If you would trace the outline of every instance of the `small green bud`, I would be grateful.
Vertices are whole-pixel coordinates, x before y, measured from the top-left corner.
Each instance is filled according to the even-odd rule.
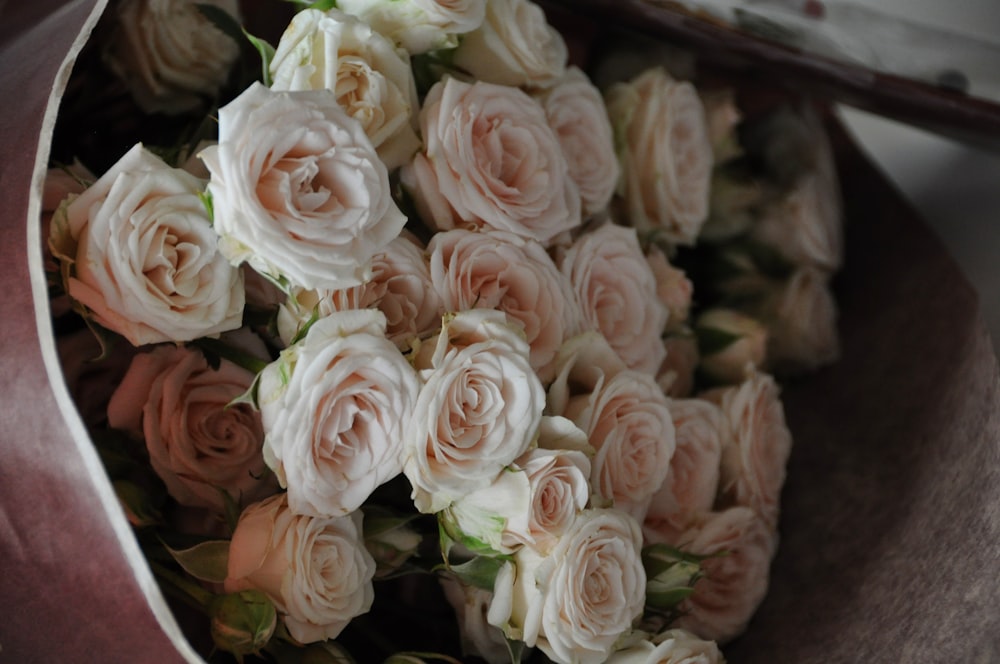
[[[245,590],[239,592],[218,596],[211,605],[211,635],[216,646],[220,649],[232,653],[240,663],[245,655],[258,654],[262,647],[267,644],[277,626],[277,613],[273,604],[265,594],[257,590]]]
[[[689,555],[671,547],[662,545],[654,545],[645,549],[642,555],[643,565],[647,572],[646,599],[646,606],[662,611],[670,611],[676,609],[679,603],[692,594],[694,583],[701,577],[701,565],[698,557]]]

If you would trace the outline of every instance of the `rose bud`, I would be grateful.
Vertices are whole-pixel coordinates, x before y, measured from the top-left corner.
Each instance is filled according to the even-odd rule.
[[[712,380],[722,383],[740,383],[748,374],[748,367],[762,367],[765,359],[767,344],[767,330],[759,321],[733,310],[721,308],[715,308],[704,312],[698,317],[695,328],[699,341],[699,348],[701,355],[700,369]]]
[[[655,544],[644,549],[642,553],[642,562],[647,574],[646,595],[646,605],[659,610],[672,610],[693,592],[693,585],[701,575],[701,565],[697,558],[665,544]]]
[[[240,663],[244,655],[258,654],[260,650],[269,640],[274,632],[277,622],[277,613],[274,605],[263,592],[256,590],[245,590],[218,596],[211,605],[211,635],[216,646],[220,649],[232,653]]]
[[[376,563],[375,578],[384,578],[399,569],[409,558],[415,554],[422,540],[422,536],[407,525],[407,519],[390,516],[365,509],[366,518],[364,524],[364,545]]]

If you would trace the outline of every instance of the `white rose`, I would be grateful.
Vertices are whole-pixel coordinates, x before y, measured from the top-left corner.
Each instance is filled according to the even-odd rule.
[[[509,664],[510,656],[505,636],[501,630],[487,622],[487,615],[492,598],[490,591],[463,584],[451,576],[441,575],[439,579],[446,599],[455,611],[464,655],[477,655],[491,664]]]
[[[767,358],[768,330],[763,323],[752,317],[732,309],[717,307],[701,312],[695,323],[695,332],[701,339],[700,369],[715,381],[730,384],[739,383],[755,369],[763,367]]]
[[[255,83],[219,112],[219,144],[200,153],[212,175],[208,189],[213,199],[216,229],[222,239],[221,249],[234,264],[247,261],[258,271],[305,288],[342,288],[362,283],[370,277],[370,260],[401,232],[406,220],[391,198],[387,169],[376,154],[361,126],[344,112],[331,91],[275,92]]]
[[[223,359],[217,370],[211,369],[201,351],[171,346],[159,346],[151,352],[136,355],[108,404],[108,422],[111,427],[121,429],[145,441],[152,468],[163,481],[170,495],[183,505],[210,509],[221,514],[226,508],[221,489],[240,505],[254,502],[277,491],[277,484],[267,470],[262,456],[263,432],[259,416],[249,404],[229,405],[249,390],[254,380],[254,374]]]
[[[216,248],[218,242],[200,197],[202,182],[181,170],[172,168],[137,144],[83,193],[60,206],[52,220],[50,249],[61,262],[65,286],[71,297],[85,307],[97,323],[126,337],[134,346],[168,341],[183,342],[233,329],[241,326],[244,303],[243,284],[239,273]]]
[[[194,110],[216,95],[229,76],[229,72],[239,55],[239,46],[198,9],[199,0],[124,0],[117,4],[115,14],[116,26],[104,51],[105,59],[112,70],[123,79],[138,105],[146,112],[175,114]],[[238,23],[239,9],[237,0],[203,0],[207,4],[232,15],[234,23]]]
[[[674,424],[676,444],[668,475],[650,503],[643,524],[644,531],[655,531],[661,535],[646,538],[656,540],[668,533],[679,531],[688,523],[690,515],[711,511],[719,488],[722,441],[727,432],[724,416],[717,405],[703,399],[676,399],[671,402],[671,412]]]
[[[453,48],[458,45],[458,36],[476,29],[482,24],[486,13],[486,0],[338,0],[337,7],[342,11],[357,16],[413,55],[433,50]]]
[[[302,644],[336,638],[353,618],[369,611],[374,598],[372,580],[377,566],[362,542],[361,511],[349,515],[319,518],[296,514],[287,506],[287,494],[280,494],[247,508],[241,515],[231,541],[225,590],[230,593],[251,588],[264,592],[273,601],[291,636]]]
[[[435,84],[428,93],[420,113],[420,124],[425,146],[412,163],[401,170],[402,181],[412,195],[422,218],[436,230],[489,227],[510,232],[548,245],[556,237],[579,226],[581,222],[580,197],[556,135],[550,127],[539,103],[518,89],[479,81],[471,85],[449,77]]]
[[[638,524],[626,514],[617,510],[587,510],[578,517],[573,530],[563,536],[551,552],[544,556],[525,546],[515,554],[513,562],[504,566],[496,578],[493,600],[488,615],[490,624],[500,627],[511,638],[524,641],[529,647],[537,647],[555,662],[587,664],[604,662],[611,653],[616,641],[630,629],[644,609],[646,576],[640,560],[642,541]]]
[[[661,337],[668,320],[669,312],[657,296],[657,281],[640,247],[635,230],[611,224],[604,224],[596,230],[579,237],[560,259],[559,266],[571,283],[581,307],[585,322],[601,333],[630,368],[654,375],[665,357]]]
[[[591,484],[596,494],[637,518],[642,519],[649,501],[666,479],[675,447],[675,434],[669,402],[651,376],[626,369],[601,383],[591,395],[573,398],[564,414],[588,434],[589,443],[596,450],[591,469]]]
[[[550,256],[540,244],[501,231],[479,232],[455,229],[435,234],[428,245],[431,280],[446,310],[454,312],[478,308],[500,310],[522,325],[530,348],[530,363],[545,383],[552,379],[553,362],[559,349],[566,339],[578,332],[582,324],[580,308],[568,280],[556,267]]]
[[[490,482],[504,469],[528,449],[537,434],[544,405],[544,391],[528,360],[529,348],[518,326],[499,311],[476,310],[457,314],[446,323],[436,342],[429,367],[421,371],[423,381],[413,418],[403,435],[405,450],[404,471],[413,488],[413,498],[418,510],[424,513],[438,512],[456,500]]]
[[[761,313],[768,327],[768,366],[776,371],[792,374],[815,370],[832,363],[839,357],[840,346],[837,325],[837,304],[829,286],[827,274],[814,268],[797,269],[780,287],[769,292],[764,302]]]
[[[606,664],[725,664],[723,656],[715,641],[706,641],[683,629],[672,629],[661,633],[649,640],[641,642],[626,649],[615,652]]]
[[[703,576],[694,584],[694,593],[679,605],[682,615],[675,624],[701,637],[723,643],[741,634],[767,592],[771,559],[777,547],[777,538],[759,516],[748,508],[736,506],[720,512],[706,514],[681,537],[684,551],[707,557],[702,563]]]
[[[630,81],[612,86],[605,96],[611,122],[622,143],[618,146],[622,170],[619,189],[630,224],[641,230],[655,230],[671,243],[692,245],[708,215],[710,186],[713,164],[713,153],[706,126],[704,110],[695,88],[690,83],[674,81],[662,68],[652,68]]]
[[[552,83],[564,73],[568,58],[568,50],[562,37],[547,21],[544,11],[530,0],[489,0],[484,21],[480,27],[464,36],[453,58],[453,64],[479,80],[510,86],[542,86]]]
[[[379,311],[366,310],[337,313],[316,322],[303,340],[282,352],[280,358],[261,371],[258,389],[259,406],[266,435],[264,450],[265,460],[288,490],[289,506],[297,513],[325,516],[345,514],[359,508],[375,488],[399,474],[402,467],[401,441],[417,397],[419,383],[415,371],[395,346],[384,337],[385,318]]]
[[[288,297],[278,310],[277,325],[280,337],[288,345],[306,323],[315,317],[324,317],[338,311],[372,308],[380,310],[387,319],[386,336],[402,350],[407,350],[414,341],[432,336],[439,328],[444,311],[440,298],[432,286],[428,263],[418,240],[405,230],[397,238],[393,239],[385,249],[373,258],[371,280],[361,285],[337,290],[292,288]]]
[[[776,529],[780,504],[780,494],[786,475],[786,468],[792,445],[792,438],[786,424],[778,386],[770,375],[756,372],[738,386],[716,389],[703,395],[719,405],[726,421],[726,431],[723,443],[719,492],[722,505],[740,505],[752,508],[770,528]]]
[[[419,104],[409,58],[405,52],[397,51],[392,43],[361,20],[336,10],[325,12],[306,8],[295,15],[280,39],[270,66],[273,90],[331,90],[348,115],[360,123],[379,155],[390,171],[408,162],[421,145],[416,133],[416,116]]]
[[[558,137],[569,166],[569,172],[580,192],[584,219],[606,209],[616,188],[620,171],[610,124],[603,98],[598,90],[580,69],[572,67],[550,87],[536,93],[544,108],[550,125]]]

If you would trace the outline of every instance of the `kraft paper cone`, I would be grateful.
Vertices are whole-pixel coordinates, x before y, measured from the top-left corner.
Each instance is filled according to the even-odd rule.
[[[1000,661],[1000,445],[997,362],[979,314],[976,297],[941,244],[832,121],[846,200],[847,231],[846,266],[836,283],[841,310],[842,359],[837,365],[784,386],[785,409],[795,440],[783,502],[781,540],[768,596],[744,636],[724,649],[730,663],[904,661]],[[100,0],[14,2],[0,5],[0,92],[7,103],[0,119],[0,139],[7,155],[0,163],[0,274],[6,295],[0,346],[0,374],[5,380],[0,440],[0,662],[198,662],[162,599],[61,379],[50,323],[38,225],[41,187],[57,105],[70,65],[105,3]]]

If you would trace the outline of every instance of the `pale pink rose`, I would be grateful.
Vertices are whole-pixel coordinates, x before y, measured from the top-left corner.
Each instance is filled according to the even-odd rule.
[[[492,592],[464,584],[453,577],[440,574],[439,579],[446,599],[454,610],[458,624],[463,655],[481,657],[490,664],[509,664],[510,656],[505,636],[501,630],[487,622],[487,615],[492,598]]]
[[[738,506],[705,515],[682,536],[680,547],[685,551],[707,557],[702,563],[703,577],[696,581],[693,594],[681,603],[679,608],[683,615],[674,624],[703,638],[723,643],[740,635],[767,593],[771,560],[777,546],[777,537],[753,510]]]
[[[107,404],[128,369],[135,351],[133,346],[121,344],[102,357],[101,344],[90,329],[84,328],[75,332],[56,336],[55,341],[63,377],[70,395],[85,425],[91,429],[104,428],[107,422]]]
[[[702,312],[695,322],[695,333],[703,338],[700,347],[700,368],[705,374],[718,383],[735,384],[741,382],[755,370],[764,367],[767,360],[768,330],[764,323],[751,316],[733,309],[716,307]]]
[[[337,311],[373,308],[380,310],[387,318],[386,336],[399,348],[406,351],[415,340],[431,337],[439,328],[444,309],[440,298],[432,285],[428,263],[418,239],[405,231],[373,258],[371,280],[358,286],[335,290],[322,289],[312,290],[293,288],[278,312],[277,323],[279,334],[287,345],[314,316],[323,317]]]
[[[270,64],[273,90],[331,90],[348,115],[358,121],[388,169],[393,170],[408,162],[420,146],[420,140],[416,133],[416,116],[419,106],[414,78],[407,53],[396,49],[393,43],[360,19],[335,9],[324,12],[314,9],[304,9],[295,15],[281,36]]]
[[[420,114],[421,131],[425,144],[412,163],[401,170],[402,182],[412,194],[421,217],[436,230],[488,227],[505,231],[546,244],[559,235],[575,228],[581,224],[580,198],[556,135],[548,125],[544,111],[538,102],[516,88],[482,82],[469,84],[450,77],[435,84],[428,93]]]
[[[530,348],[530,362],[545,383],[552,379],[556,353],[564,341],[579,331],[582,324],[579,306],[568,280],[557,268],[549,255],[539,243],[500,231],[478,232],[456,229],[434,235],[428,246],[430,257],[430,277],[446,311],[455,312],[476,308],[501,310],[513,320],[521,324]]]
[[[570,176],[578,187],[582,201],[582,212],[585,219],[607,208],[616,187],[620,171],[610,124],[603,98],[598,90],[580,69],[572,67],[550,87],[534,93],[541,101],[550,125],[556,133],[568,162]]]
[[[225,502],[220,490],[225,492],[240,505],[254,502],[277,491],[276,482],[267,469],[262,456],[263,432],[259,414],[248,404],[229,405],[250,390],[255,374],[223,359],[216,371],[211,368],[201,351],[173,346],[158,346],[150,352],[136,355],[108,405],[108,422],[111,427],[124,430],[145,442],[153,469],[164,482],[168,491],[180,504],[224,512]]]
[[[651,68],[629,82],[612,85],[605,96],[612,125],[623,140],[618,147],[622,170],[618,193],[623,197],[629,223],[640,230],[655,231],[674,244],[692,245],[708,215],[713,156],[702,104],[695,89],[690,83],[675,81],[661,68]]]
[[[650,502],[643,524],[644,532],[651,531],[660,535],[647,536],[647,540],[658,541],[667,533],[679,531],[686,527],[691,515],[712,511],[719,485],[723,435],[727,433],[725,420],[719,407],[708,401],[700,399],[674,399],[670,405],[675,431],[676,448],[670,463],[670,470],[665,480]]]
[[[243,284],[239,273],[217,249],[217,239],[200,197],[204,183],[180,169],[174,169],[137,144],[83,193],[60,206],[52,219],[50,250],[61,263],[64,282],[69,295],[81,305],[98,324],[126,337],[134,346],[168,341],[183,342],[233,329],[241,326],[244,303]]]
[[[423,382],[412,420],[403,432],[404,472],[413,487],[413,499],[418,510],[424,513],[437,513],[456,500],[487,484],[530,447],[537,435],[544,405],[544,391],[528,360],[529,348],[518,326],[501,312],[489,310],[476,310],[458,313],[448,320],[433,345],[434,352],[429,365],[420,372]]]
[[[304,288],[344,288],[370,279],[370,260],[401,232],[406,220],[392,199],[387,169],[379,158],[360,124],[344,112],[331,91],[274,92],[256,83],[219,111],[219,143],[199,153],[212,175],[208,188],[213,200],[215,229],[221,237],[220,249],[234,263],[249,262],[257,271]]]
[[[553,83],[565,70],[568,58],[568,50],[560,33],[550,26],[541,7],[529,0],[488,0],[484,21],[480,27],[464,36],[453,56],[453,64],[476,79],[508,86],[543,86]]]
[[[842,260],[842,226],[839,190],[835,178],[825,178],[822,172],[814,171],[801,177],[792,190],[782,198],[764,208],[751,229],[751,237],[758,242],[775,249],[785,258],[797,266],[812,267],[827,271],[834,271],[840,267]]]
[[[675,447],[675,433],[669,402],[651,376],[630,370],[625,370],[602,382],[592,394],[573,398],[564,414],[588,434],[589,443],[597,451],[592,461],[590,480],[594,493],[641,520],[652,497],[667,477]]]
[[[458,36],[477,29],[485,18],[487,0],[338,0],[337,6],[340,10],[359,17],[374,28],[413,55],[433,50],[454,48],[459,42]]]
[[[644,641],[613,653],[606,664],[726,664],[723,655],[714,641],[703,640],[683,629],[670,629]]]
[[[115,5],[113,31],[103,50],[104,57],[110,68],[125,82],[137,104],[147,113],[179,114],[197,109],[218,95],[240,53],[239,45],[215,25],[197,6],[201,0],[123,0]],[[230,14],[237,23],[240,15],[238,0],[208,0],[204,3]]]
[[[393,343],[384,337],[385,317],[376,310],[338,312],[315,322],[303,340],[281,352],[280,357],[259,374],[258,400],[265,432],[264,458],[288,491],[290,508],[297,513],[324,516],[344,515],[359,508],[375,489],[400,473],[402,466],[402,439],[416,401],[420,383],[414,370]]]
[[[695,373],[700,360],[697,338],[690,330],[681,328],[678,333],[669,335],[662,339],[666,355],[656,375],[657,382],[666,395],[672,398],[684,398],[691,395],[694,387]]]
[[[302,644],[336,638],[352,619],[369,611],[374,598],[372,580],[377,566],[362,542],[362,515],[360,511],[345,516],[313,517],[297,514],[287,507],[287,494],[279,494],[247,508],[241,515],[231,541],[225,590],[230,593],[252,588],[264,592],[273,602],[291,636]]]
[[[692,283],[687,277],[684,271],[671,265],[665,253],[659,247],[652,245],[645,256],[655,277],[657,296],[669,312],[667,331],[674,331],[682,328],[688,319],[692,301],[694,288]]]
[[[569,278],[581,307],[586,324],[602,333],[629,368],[655,375],[666,355],[660,338],[668,321],[669,312],[657,295],[657,281],[640,247],[635,230],[611,224],[606,224],[580,237],[563,255],[559,262],[560,270]]]
[[[494,595],[488,614],[488,622],[503,629],[509,638],[520,640],[530,647],[537,647],[555,662],[597,664],[606,661],[618,640],[632,628],[632,623],[642,614],[645,597],[646,576],[640,560],[642,541],[638,522],[619,510],[595,509],[581,512],[573,529],[562,537],[549,554],[542,556],[527,546],[520,549],[498,574],[494,586]]]
[[[530,489],[531,502],[526,529],[522,532],[511,532],[511,538],[544,553],[551,550],[561,536],[572,528],[577,517],[587,505],[590,495],[589,479],[591,464],[586,454],[575,450],[556,450],[537,448],[528,452],[516,461],[515,466],[526,473]]]
[[[598,332],[587,332],[569,339],[559,350],[556,360],[556,378],[549,386],[547,393],[546,410],[547,414],[564,417],[571,402],[578,397],[587,397],[599,387],[618,373],[628,368],[603,336]]]
[[[838,310],[835,299],[829,285],[829,275],[817,269],[808,267],[798,269],[781,286],[767,293],[761,312],[768,329],[768,368],[787,375],[812,371],[835,362],[839,356],[840,347],[837,323]]]
[[[773,531],[777,526],[780,503],[780,494],[786,475],[786,468],[792,445],[792,438],[785,421],[783,406],[779,397],[779,387],[771,376],[756,372],[738,386],[713,390],[702,395],[720,406],[726,421],[727,432],[723,441],[719,494],[720,506],[739,505],[752,508]]]

